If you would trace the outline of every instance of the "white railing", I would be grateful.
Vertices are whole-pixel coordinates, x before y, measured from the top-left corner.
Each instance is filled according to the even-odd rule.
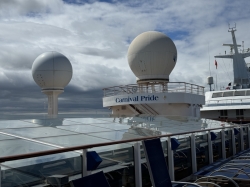
[[[200,95],[204,95],[204,87],[193,84],[191,84],[183,82],[170,82],[168,83],[158,83],[146,85],[144,84],[133,84],[127,85],[117,86],[106,88],[103,89],[104,97],[108,97],[111,96],[128,94],[143,93],[171,93],[175,92],[190,93]]]
[[[206,101],[206,104],[203,106],[226,106],[241,105],[250,105],[250,99],[224,99],[222,100],[214,100]]]

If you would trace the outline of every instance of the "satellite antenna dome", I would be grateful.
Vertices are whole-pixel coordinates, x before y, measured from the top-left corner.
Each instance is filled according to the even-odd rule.
[[[169,75],[173,69],[176,63],[177,59],[177,50],[175,45],[169,37],[162,33],[154,31],[149,31],[141,34],[136,37],[132,42],[129,47],[128,52],[128,62],[131,69],[137,78],[137,83],[144,82],[156,82],[169,81]]]
[[[48,115],[51,116],[57,116],[58,112],[58,97],[63,91],[64,93],[64,87],[67,86],[70,81],[72,77],[73,72],[72,71],[72,66],[69,60],[63,54],[53,51],[49,52],[46,52],[38,56],[33,63],[32,68],[32,75],[34,80],[41,88],[43,93],[47,95],[48,97]]]
[[[50,89],[57,90],[64,89],[65,85],[66,87],[70,81],[71,80],[73,71],[72,70],[72,66],[70,62],[67,57],[60,53],[58,52],[53,51],[49,52],[46,52],[38,56],[33,63],[32,68],[32,74],[34,81],[43,89],[41,90],[46,90]]]

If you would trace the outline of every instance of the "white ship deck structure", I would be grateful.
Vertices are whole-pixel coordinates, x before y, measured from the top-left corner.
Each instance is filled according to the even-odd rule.
[[[229,31],[232,35],[233,44],[223,44],[223,46],[229,46],[230,50],[229,54],[215,56],[215,58],[228,58],[233,60],[233,82],[226,86],[226,90],[214,91],[206,92],[205,96],[206,98],[206,103],[201,110],[201,117],[208,118],[223,121],[229,121],[237,123],[249,123],[250,121],[250,77],[249,68],[245,62],[244,58],[249,57],[250,55],[250,49],[244,49],[240,50],[237,48],[242,46],[237,44],[235,35],[236,27],[232,27],[234,28],[229,28]],[[213,82],[212,77],[208,77],[208,84],[210,84],[210,89]]]
[[[103,106],[111,109],[113,114],[118,115],[137,115],[141,114],[156,115],[166,115],[187,116],[192,118],[195,117],[199,118],[200,114],[200,107],[205,104],[204,87],[184,82],[169,82],[169,75],[173,69],[177,61],[177,50],[174,43],[169,37],[162,33],[153,31],[145,32],[137,36],[130,45],[128,51],[128,63],[131,69],[136,76],[137,84],[111,87],[102,89],[104,93],[103,102]]]

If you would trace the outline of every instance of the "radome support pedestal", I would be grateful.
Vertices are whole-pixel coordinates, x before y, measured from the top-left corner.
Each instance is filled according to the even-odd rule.
[[[57,116],[58,112],[58,97],[62,92],[63,94],[64,90],[43,90],[42,93],[46,94],[48,97],[48,115],[51,116]]]

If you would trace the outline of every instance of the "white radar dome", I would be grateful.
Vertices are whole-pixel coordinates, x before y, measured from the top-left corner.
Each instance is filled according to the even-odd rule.
[[[32,68],[32,73],[34,81],[44,90],[59,90],[64,89],[64,88],[70,81],[71,80],[73,71],[72,70],[72,66],[70,62],[67,57],[66,58],[63,54],[53,51],[49,52],[46,52],[38,56],[33,63]]]
[[[169,75],[173,69],[176,63],[177,59],[177,50],[175,45],[169,37],[162,33],[154,31],[149,31],[141,34],[136,37],[132,42],[129,47],[128,52],[128,62],[131,69],[137,78],[137,82],[144,81],[169,81]]]

